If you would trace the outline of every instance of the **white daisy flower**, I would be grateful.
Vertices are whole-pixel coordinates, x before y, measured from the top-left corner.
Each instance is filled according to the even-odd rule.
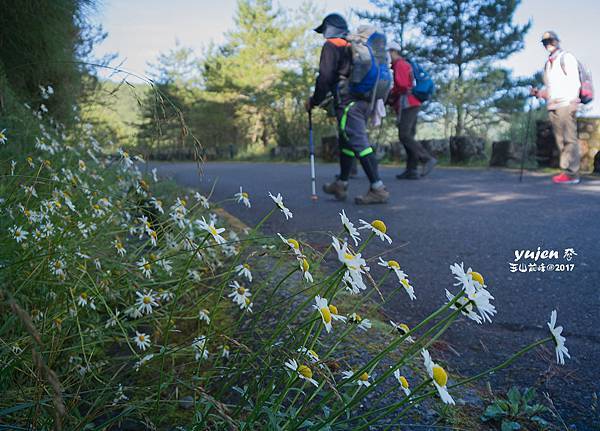
[[[115,310],[114,315],[113,315],[106,321],[105,325],[105,329],[116,326],[118,322],[118,318],[120,314],[121,313],[117,310]]]
[[[346,266],[348,270],[354,271],[358,271],[362,272],[363,270],[368,268],[366,265],[366,261],[362,258],[360,253],[355,255],[349,251],[347,242],[340,244],[339,240],[335,237],[332,237],[332,244],[338,255],[338,260]]]
[[[277,196],[273,196],[269,191],[269,195],[283,214],[287,220],[293,217],[293,215],[291,211],[286,207],[285,206],[283,202],[283,198],[279,192]]]
[[[138,372],[141,366],[146,363],[150,361],[154,356],[154,354],[150,354],[146,355],[140,360],[135,363],[134,368],[135,371]]]
[[[158,182],[157,168],[153,168],[151,171],[152,178],[155,183]]]
[[[394,376],[400,385],[406,396],[410,396],[411,393],[408,382],[406,378],[400,374],[400,370],[398,369],[393,372]]]
[[[307,282],[311,283],[313,282],[313,278],[310,272],[309,271],[310,265],[306,258],[299,258],[298,261],[304,278]]]
[[[164,303],[168,302],[174,298],[174,294],[171,291],[160,288],[158,291],[158,296],[160,301]]]
[[[209,209],[210,208],[210,204],[208,200],[208,198],[197,192],[194,195],[196,200],[201,204],[201,206],[205,208],[205,209]]]
[[[346,289],[352,294],[359,294],[361,290],[366,290],[367,287],[363,280],[360,271],[346,271],[342,279],[342,281]]]
[[[406,324],[402,323],[398,324],[390,320],[390,323],[394,329],[402,335],[406,335],[410,332],[410,328]],[[414,343],[414,339],[412,336],[408,336],[404,339],[410,343]]]
[[[246,262],[245,264],[241,264],[235,267],[235,271],[237,275],[241,277],[245,277],[249,282],[252,282],[252,274],[250,268],[250,267]]]
[[[414,289],[410,282],[408,278],[404,278],[400,280],[400,283],[405,290],[408,294],[411,300],[415,300],[416,298],[415,294],[414,293]]]
[[[332,317],[330,308],[329,308],[327,299],[321,298],[318,294],[315,298],[315,302],[316,304],[312,307],[318,310],[320,314],[324,325],[327,332],[331,332],[332,326],[331,321],[332,323]]]
[[[564,327],[560,326],[556,327],[557,311],[553,310],[551,314],[550,322],[547,323],[551,333],[555,347],[556,358],[558,364],[565,365],[564,356],[571,358],[567,348],[565,345],[566,338],[561,335]]]
[[[300,347],[297,351],[302,354],[307,356],[311,361],[313,363],[318,363],[320,359],[318,355],[315,351],[311,349],[307,349],[306,347]]]
[[[147,349],[151,345],[150,336],[143,333],[136,331],[136,336],[131,339],[136,343],[136,344],[139,349],[143,351]]]
[[[223,345],[222,348],[222,352],[221,357],[227,359],[229,359],[230,354],[230,350],[229,346],[225,345]]]
[[[454,285],[464,289],[464,296],[460,298],[456,303],[462,306],[461,311],[464,315],[478,323],[487,321],[491,322],[491,318],[496,312],[495,306],[489,302],[494,298],[487,289],[482,275],[469,269],[465,273],[463,263],[451,265],[450,269],[457,281]],[[447,299],[451,300],[456,297],[446,290]],[[456,309],[458,308],[454,305],[450,308]],[[475,312],[475,309],[479,313],[479,317]]]
[[[250,202],[248,193],[243,191],[242,186],[240,186],[240,191],[234,195],[238,203],[243,203],[247,208],[251,208],[251,204]]]
[[[17,243],[21,243],[23,241],[27,239],[28,233],[28,232],[21,227],[17,226],[13,226],[13,227],[9,229],[10,234],[11,234]]]
[[[360,315],[356,313],[352,313],[348,318],[348,322],[353,324],[357,324],[359,329],[366,331],[372,327],[372,322],[368,319],[363,319]]]
[[[365,372],[360,375],[356,381],[356,383],[359,387],[361,386],[368,387],[372,384],[369,381],[370,375],[366,372]],[[354,375],[354,371],[345,371],[341,374],[343,375],[343,379],[350,379]]]
[[[449,393],[446,387],[447,382],[448,378],[446,371],[440,366],[434,362],[432,360],[429,353],[426,349],[422,349],[422,355],[424,359],[424,364],[427,371],[443,402],[447,404],[455,404],[455,402]]]
[[[251,295],[250,291],[241,285],[237,281],[233,281],[229,286],[233,289],[231,293],[227,296],[231,298],[233,302],[241,306],[246,306],[246,299],[250,297]]]
[[[241,310],[247,311],[251,313],[252,313],[252,308],[253,304],[250,299],[249,297],[246,297],[243,304],[239,304]]]
[[[142,293],[138,291],[136,293],[137,296],[136,305],[141,314],[152,314],[153,307],[158,307],[159,304],[157,303],[154,295],[151,289],[150,292],[144,292]]]
[[[94,310],[96,309],[95,302],[94,304],[93,298],[89,297],[87,293],[86,292],[82,292],[78,297],[76,302],[78,306],[83,307],[88,307]]]
[[[277,233],[277,234],[284,243],[289,246],[292,252],[298,256],[302,256],[302,254],[300,250],[300,245],[298,241],[292,238],[287,238],[287,239],[280,234],[281,233]]]
[[[395,273],[397,277],[401,283],[402,279],[407,278],[407,274],[402,271],[399,264],[396,260],[392,260],[386,261],[380,257],[379,256],[379,261],[378,265],[382,266],[391,270]]]
[[[5,145],[7,141],[6,130],[5,128],[0,131],[0,144]]]
[[[150,262],[148,261],[143,257],[137,262],[138,269],[143,273],[143,275],[147,278],[151,278],[152,274],[152,267]]]
[[[392,243],[392,239],[387,235],[386,236],[387,227],[383,221],[379,220],[374,220],[373,222],[369,223],[359,218],[359,222],[363,225],[358,230],[364,229],[368,229],[379,237],[382,241],[386,241],[390,244]]]
[[[225,228],[215,228],[214,221],[211,220],[210,223],[207,223],[203,216],[201,220],[196,220],[196,224],[203,230],[211,234],[214,240],[219,244],[225,244],[226,242],[225,238],[220,235],[221,233],[225,231]]]
[[[301,379],[305,380],[309,382],[318,388],[319,385],[316,380],[312,379],[313,375],[312,370],[308,366],[304,365],[298,365],[295,359],[290,359],[284,363],[285,367],[297,373],[297,376]]]
[[[197,361],[201,359],[205,360],[209,358],[209,353],[206,347],[206,341],[207,341],[205,336],[201,336],[194,339],[192,343],[192,347],[195,352],[195,360]]]
[[[120,148],[118,151],[118,152],[121,157],[122,161],[127,169],[128,168],[129,168],[134,165],[134,164],[128,152],[127,152]]]
[[[355,246],[358,246],[358,243],[360,239],[360,234],[353,224],[346,215],[344,210],[339,214],[344,228],[354,242]]]
[[[199,311],[199,317],[198,315],[199,320],[204,321],[209,325],[211,320],[209,316],[209,312],[207,309],[203,309]]]
[[[150,200],[151,205],[161,214],[164,214],[164,211],[162,201],[157,199],[154,197],[153,196]]]

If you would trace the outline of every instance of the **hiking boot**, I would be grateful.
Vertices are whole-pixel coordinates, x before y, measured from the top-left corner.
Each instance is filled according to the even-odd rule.
[[[387,203],[389,196],[389,192],[383,187],[376,189],[370,188],[368,192],[364,195],[357,196],[355,199],[355,203],[361,205],[376,204],[380,204]]]
[[[553,177],[552,178],[553,183],[558,184],[578,184],[580,181],[579,177],[575,176],[572,176],[563,172],[563,173],[560,174]]]
[[[423,166],[421,174],[422,177],[427,176],[434,168],[437,164],[438,163],[437,159],[432,157],[432,158],[427,161]]]
[[[342,201],[346,199],[347,195],[347,185],[344,185],[342,181],[337,180],[330,183],[323,184],[323,190],[325,193],[334,195],[336,199]]]
[[[412,171],[406,170],[401,174],[396,175],[396,178],[400,180],[408,179],[415,180],[419,179],[419,175],[417,171]]]

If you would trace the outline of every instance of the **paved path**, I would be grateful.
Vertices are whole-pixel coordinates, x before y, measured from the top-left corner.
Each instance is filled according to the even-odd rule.
[[[354,205],[352,199],[340,204],[321,193],[318,203],[311,203],[307,165],[267,163],[207,163],[201,178],[194,163],[157,164],[160,175],[173,177],[178,183],[208,192],[214,184],[214,200],[230,198],[243,185],[254,205],[251,211],[227,201],[223,207],[250,225],[257,223],[273,205],[266,192],[281,192],[295,217],[287,223],[277,214],[265,227],[265,231],[288,233],[315,231],[324,235],[312,234],[316,241],[328,242],[326,231],[339,231],[339,212],[343,207],[351,220],[380,218],[385,221],[395,246],[401,246],[387,256],[397,259],[413,282],[418,300],[410,303],[402,298],[388,307],[386,311],[390,318],[414,324],[445,301],[444,289],[453,287],[449,264],[463,261],[484,275],[498,311],[493,324],[478,325],[470,321],[459,321],[443,338],[450,344],[445,359],[462,373],[469,374],[501,362],[507,355],[533,340],[547,335],[546,325],[552,309],[558,309],[558,322],[565,327],[564,335],[573,358],[565,367],[548,366],[553,351],[536,350],[492,379],[494,389],[514,384],[521,386],[537,384],[549,393],[567,424],[577,424],[577,429],[587,429],[599,423],[597,405],[595,413],[591,408],[593,391],[600,395],[600,248],[600,181],[589,179],[574,187],[552,185],[548,175],[526,173],[523,183],[518,183],[518,172],[499,170],[439,168],[422,181],[398,181],[394,177],[398,170],[382,167],[382,176],[392,196],[389,205],[363,207]],[[559,250],[561,263],[564,248],[574,247],[576,254],[573,272],[511,273],[509,266],[517,249],[537,250]],[[331,179],[337,170],[337,166],[324,164],[317,167],[319,189],[323,181]],[[362,176],[350,183],[350,198],[366,190],[368,181]],[[380,245],[368,249],[369,255],[385,251]]]

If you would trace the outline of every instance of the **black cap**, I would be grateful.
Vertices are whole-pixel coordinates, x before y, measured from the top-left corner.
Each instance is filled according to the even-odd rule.
[[[553,31],[546,31],[542,36],[542,42],[546,40],[553,40],[560,41],[560,40],[557,34]]]
[[[324,32],[327,25],[331,25],[343,30],[348,30],[348,26],[346,21],[341,15],[336,13],[333,13],[326,16],[323,21],[319,26],[314,29],[315,32],[320,33]]]

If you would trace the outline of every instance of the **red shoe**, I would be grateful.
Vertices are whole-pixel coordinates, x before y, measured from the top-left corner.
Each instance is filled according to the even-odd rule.
[[[578,184],[581,180],[577,177],[571,176],[563,172],[563,173],[560,174],[553,177],[552,178],[553,183],[558,184]]]

